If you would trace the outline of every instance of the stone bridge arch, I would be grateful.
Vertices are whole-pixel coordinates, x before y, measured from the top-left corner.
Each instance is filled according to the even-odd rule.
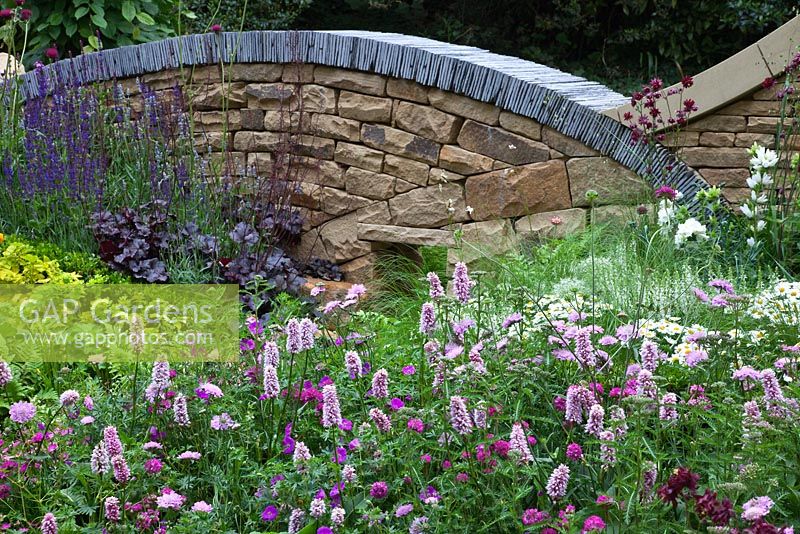
[[[353,279],[368,278],[376,252],[388,244],[453,246],[453,229],[460,228],[464,240],[500,253],[509,248],[519,236],[542,233],[559,235],[587,225],[587,189],[600,192],[595,220],[605,220],[645,198],[652,185],[671,184],[683,192],[691,209],[695,192],[719,180],[718,165],[703,165],[691,148],[718,148],[715,133],[732,121],[711,116],[697,122],[697,146],[680,148],[702,173],[681,162],[664,146],[630,145],[628,130],[618,119],[629,99],[598,83],[531,62],[474,48],[403,35],[353,31],[207,33],[105,51],[103,63],[92,54],[54,63],[47,68],[82,82],[117,79],[132,88],[137,77],[158,91],[179,83],[190,88],[196,125],[213,150],[225,151],[238,165],[268,171],[282,122],[278,115],[285,100],[297,97],[311,120],[300,131],[298,154],[308,159],[314,173],[302,185],[295,201],[307,211],[305,233],[297,252],[332,259]],[[37,79],[28,74],[22,77],[24,94],[37,94]],[[647,184],[649,166],[668,170],[657,184]],[[775,32],[778,40],[797,33],[797,19]],[[741,131],[736,130],[730,150],[745,142]]]

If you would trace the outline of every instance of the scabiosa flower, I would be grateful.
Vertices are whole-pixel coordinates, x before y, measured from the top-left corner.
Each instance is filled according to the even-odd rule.
[[[328,384],[323,387],[322,393],[323,395],[322,418],[322,424],[324,428],[338,427],[342,422],[342,418],[338,394],[335,384]]]
[[[456,432],[462,435],[466,435],[472,433],[473,424],[472,420],[467,409],[465,398],[460,396],[454,396],[450,398],[450,421]]]
[[[604,430],[604,420],[605,412],[603,408],[600,404],[593,404],[590,409],[585,428],[585,432],[591,435],[598,436]]]
[[[466,264],[462,262],[458,262],[455,266],[453,278],[453,292],[459,302],[465,304],[469,301],[472,287],[475,284],[469,279],[468,270]]]
[[[502,323],[502,328],[507,329],[517,323],[522,322],[523,318],[522,314],[519,312],[514,312],[504,319]]]
[[[302,350],[308,350],[313,349],[315,341],[314,336],[318,330],[318,329],[314,322],[308,318],[303,318],[300,323],[301,335],[301,346]]]
[[[377,398],[385,398],[389,396],[389,391],[388,387],[389,379],[387,370],[382,368],[375,372],[372,379],[372,395]]]
[[[327,506],[323,498],[314,498],[311,502],[309,508],[309,512],[312,517],[316,519],[321,517],[326,514],[327,510]]]
[[[122,454],[112,456],[110,461],[113,471],[114,479],[121,484],[127,483],[130,479],[131,473],[128,465]]]
[[[377,408],[374,408],[369,411],[369,415],[372,420],[375,424],[379,431],[385,433],[391,431],[391,421],[389,417],[381,410]]]
[[[162,470],[163,466],[160,460],[156,458],[152,458],[144,461],[144,470],[149,474],[158,474]]]
[[[362,375],[362,361],[360,357],[356,351],[347,351],[345,354],[345,366],[348,372],[351,379],[354,379]]]
[[[266,506],[262,512],[261,517],[262,521],[269,522],[273,521],[277,518],[279,513],[278,508],[274,505],[271,504]]]
[[[212,429],[220,431],[224,431],[231,430],[238,428],[241,424],[235,422],[232,418],[227,412],[223,412],[222,414],[212,417],[210,425]]]
[[[121,455],[123,451],[123,448],[116,427],[112,426],[107,426],[103,432],[104,437],[103,439],[106,451],[110,457]]]
[[[104,441],[100,441],[93,449],[90,461],[91,471],[96,474],[106,474],[110,469],[110,459],[107,452]]]
[[[440,279],[437,274],[433,272],[429,272],[427,275],[427,279],[429,283],[429,297],[433,300],[435,300],[446,295]]]
[[[295,354],[300,352],[303,350],[303,346],[302,328],[300,322],[296,319],[292,318],[288,322],[285,329],[287,337],[286,342],[286,350],[291,354]]]
[[[0,360],[0,387],[4,387],[13,380],[13,375],[11,367],[7,362]]]
[[[429,335],[433,332],[436,326],[435,309],[433,303],[427,302],[421,306],[420,323],[419,331],[423,334]]]
[[[384,481],[379,481],[372,484],[370,491],[370,497],[377,499],[384,499],[388,494],[388,484]]]
[[[46,513],[43,518],[41,525],[42,534],[58,534],[58,527],[57,522],[55,516],[51,513]]]
[[[201,453],[194,451],[186,451],[177,456],[178,459],[183,460],[199,460],[201,457]]]
[[[94,404],[93,400],[91,396],[87,395],[88,396],[85,396],[83,400],[83,404],[86,410],[91,411],[94,409]]]
[[[289,534],[295,534],[299,532],[302,528],[304,524],[305,516],[305,512],[301,509],[293,509],[290,515],[288,526],[288,530]]]
[[[312,456],[308,447],[302,441],[298,441],[295,445],[295,449],[293,453],[293,463],[297,466],[301,466],[310,460]]]
[[[743,504],[743,512],[741,518],[750,521],[754,521],[762,518],[769,513],[774,503],[768,496],[762,496],[751,499]]]
[[[190,425],[190,421],[188,413],[187,399],[185,395],[179,393],[175,398],[173,404],[173,414],[175,423],[179,426],[185,427]]]
[[[582,447],[577,443],[572,442],[566,448],[566,457],[573,461],[579,461],[583,458],[583,454]]]
[[[263,381],[264,397],[268,399],[276,398],[280,393],[280,387],[276,369],[273,365],[265,363],[263,369]]]
[[[60,403],[62,407],[67,407],[71,406],[76,403],[80,399],[80,394],[76,390],[72,389],[63,392],[60,396]]]
[[[675,407],[677,404],[677,398],[676,394],[671,392],[663,395],[661,399],[661,404],[659,410],[659,418],[664,421],[671,420],[678,420],[678,413]]]
[[[533,460],[533,458],[525,434],[522,424],[518,423],[513,423],[511,432],[508,443],[508,453],[514,452],[518,458],[518,461],[524,463]]]
[[[121,517],[120,508],[120,502],[118,498],[113,496],[110,496],[105,499],[104,503],[105,515],[106,519],[111,522],[119,522]]]
[[[9,416],[12,421],[19,424],[25,424],[35,417],[36,411],[36,406],[32,403],[23,401],[19,401],[9,406]]]
[[[197,501],[191,506],[191,511],[195,512],[206,513],[210,513],[213,511],[213,507],[204,501]]]
[[[554,500],[556,500],[565,497],[570,477],[570,470],[568,466],[564,464],[561,464],[554,469],[549,478],[546,487],[546,491],[549,497]]]
[[[157,506],[160,508],[178,510],[182,507],[186,499],[186,497],[175,492],[169,488],[165,488],[160,496],[156,498]]]
[[[584,522],[583,527],[581,531],[582,534],[592,532],[597,532],[601,531],[605,529],[606,525],[602,518],[596,515],[592,515],[587,518]]]

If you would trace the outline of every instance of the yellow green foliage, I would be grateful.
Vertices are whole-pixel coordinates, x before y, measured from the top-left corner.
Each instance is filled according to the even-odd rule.
[[[72,283],[82,283],[81,277],[78,273],[62,271],[57,261],[36,254],[32,246],[22,243],[15,242],[9,244],[0,255],[0,283],[21,284]]]

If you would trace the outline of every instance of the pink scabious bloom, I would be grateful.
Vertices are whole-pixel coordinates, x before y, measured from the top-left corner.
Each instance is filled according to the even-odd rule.
[[[105,499],[104,503],[105,515],[106,519],[111,522],[119,522],[121,518],[120,507],[120,502],[118,498],[113,496],[110,496]]]
[[[32,403],[23,401],[19,401],[9,406],[9,416],[12,421],[19,424],[25,424],[35,417],[36,411],[36,406]]]
[[[370,496],[376,499],[384,499],[388,494],[388,484],[384,481],[379,481],[372,484],[370,491]]]
[[[114,478],[118,483],[123,484],[127,483],[130,480],[131,474],[128,464],[122,454],[112,456],[110,461],[113,469]]]
[[[522,516],[522,521],[523,525],[528,526],[535,525],[543,522],[550,518],[549,513],[539,510],[535,508],[525,510]]]
[[[268,399],[276,398],[280,393],[280,387],[276,368],[270,364],[264,364],[263,371],[263,383],[264,397]]]
[[[695,287],[694,286],[693,291],[695,296],[699,301],[703,303],[707,303],[709,301],[709,297],[706,292],[699,288]]]
[[[327,510],[327,506],[324,499],[317,497],[312,500],[309,507],[309,512],[312,517],[316,519],[321,517],[326,514]]]
[[[325,304],[325,305],[322,311],[324,315],[328,315],[341,306],[341,301],[337,300],[332,300]]]
[[[688,367],[696,367],[700,363],[709,359],[708,354],[705,350],[694,350],[688,353],[685,357],[685,362]]]
[[[743,508],[742,519],[750,521],[754,521],[762,518],[768,514],[775,503],[767,496],[762,496],[751,499],[743,504]]]
[[[206,400],[210,398],[222,398],[224,395],[222,391],[219,387],[214,384],[210,382],[205,382],[200,385],[195,391],[200,398]]]
[[[319,284],[310,290],[310,297],[314,297],[318,296],[326,291],[326,286],[323,284]]]
[[[596,515],[592,515],[585,520],[581,532],[583,534],[591,532],[597,532],[601,531],[605,529],[606,525],[602,518]]]
[[[161,443],[154,441],[150,441],[143,444],[142,447],[145,450],[157,449],[159,450],[163,449],[163,445]]]
[[[191,506],[191,511],[195,512],[206,513],[210,513],[213,511],[213,507],[209,504],[204,501],[197,501]]]
[[[469,300],[474,282],[470,280],[466,264],[462,262],[458,262],[455,266],[453,278],[453,292],[458,301],[465,305]]]
[[[309,448],[301,441],[297,441],[295,445],[295,450],[294,450],[292,459],[295,466],[300,466],[306,464],[312,457]]]
[[[60,403],[62,407],[67,407],[71,406],[77,402],[80,398],[80,394],[74,389],[70,389],[63,392],[60,396]]]
[[[440,279],[437,274],[433,272],[429,272],[427,275],[427,279],[429,283],[429,296],[433,301],[444,296],[445,292]]]
[[[395,512],[395,517],[403,517],[413,511],[413,504],[408,503],[398,506],[398,507]]]
[[[673,420],[678,420],[678,413],[676,407],[678,399],[676,394],[671,392],[663,395],[661,399],[661,404],[659,410],[659,418],[664,421]]]
[[[41,525],[42,534],[58,534],[58,527],[57,522],[55,516],[51,513],[46,513],[43,518]]]
[[[564,464],[561,464],[554,469],[549,478],[546,487],[546,491],[549,497],[554,500],[556,500],[565,497],[570,477],[570,470],[568,466]]]
[[[110,461],[104,442],[100,441],[94,448],[91,455],[90,464],[92,472],[96,474],[104,474],[108,472],[111,466]]]
[[[436,326],[435,311],[433,303],[429,302],[425,302],[421,308],[419,332],[428,336],[433,332]]]
[[[472,433],[473,423],[466,406],[466,398],[459,396],[452,396],[450,399],[450,421],[455,431],[461,435],[466,435]]]
[[[303,318],[300,323],[301,335],[301,350],[309,350],[313,349],[315,342],[315,334],[319,329],[310,318]]]
[[[277,345],[272,341],[266,341],[263,346],[260,353],[261,359],[261,363],[271,365],[276,368],[279,366],[279,349]]]
[[[201,453],[194,451],[186,451],[177,456],[178,459],[183,460],[199,460],[201,457]]]
[[[0,360],[0,387],[4,387],[13,380],[13,375],[11,367],[7,362]]]
[[[409,429],[414,431],[421,434],[424,430],[424,423],[421,419],[413,418],[408,421],[407,425]]]
[[[641,367],[651,372],[655,372],[656,369],[660,362],[660,356],[658,346],[653,342],[646,339],[643,342],[639,352],[640,357]]]
[[[85,425],[89,425],[95,422],[95,418],[91,416],[85,416],[80,419],[81,424]]]
[[[593,404],[590,409],[585,428],[585,432],[591,435],[598,436],[604,430],[604,420],[605,412],[603,408],[600,404]]]
[[[303,527],[305,519],[305,512],[301,509],[293,509],[290,515],[288,526],[288,530],[289,534],[297,534]]]
[[[86,395],[83,400],[83,404],[86,409],[86,410],[91,411],[94,409],[94,402],[91,396],[87,395]]]
[[[326,428],[338,427],[342,422],[342,418],[339,399],[335,384],[328,384],[323,387],[322,393],[323,397],[322,414],[322,425]]]
[[[602,443],[600,447],[600,456],[603,468],[606,469],[612,466],[616,463],[616,449],[610,444],[614,442],[615,437],[614,433],[610,431],[603,431],[598,436]]]
[[[355,300],[361,297],[366,294],[367,288],[362,284],[353,284],[346,295],[345,300]]]
[[[303,350],[303,346],[302,330],[300,322],[296,319],[293,318],[288,321],[285,331],[287,336],[286,343],[286,350],[291,354],[295,354],[300,352]]]
[[[146,473],[151,474],[158,474],[162,470],[163,466],[160,460],[156,458],[152,458],[144,461],[144,469]]]
[[[502,324],[502,328],[507,329],[516,324],[522,322],[523,318],[522,314],[519,312],[515,312],[510,315],[503,320]]]
[[[583,458],[583,454],[582,447],[577,443],[572,442],[566,448],[566,457],[573,461],[579,461]]]
[[[122,455],[123,449],[116,427],[112,426],[108,426],[103,430],[105,448],[110,458],[111,457]]]
[[[389,395],[389,390],[388,386],[389,380],[387,370],[382,368],[375,372],[372,379],[372,395],[376,398],[387,398]]]
[[[735,293],[733,285],[729,281],[722,279],[714,279],[708,283],[708,286],[719,290],[729,294],[733,294]]]
[[[220,431],[224,431],[231,430],[238,428],[241,424],[235,422],[232,418],[227,412],[223,412],[222,414],[212,417],[210,425],[212,429]]]
[[[508,452],[515,452],[520,462],[525,463],[533,460],[533,458],[525,434],[522,424],[518,423],[513,423],[508,443]]]
[[[345,366],[351,379],[354,379],[362,375],[362,371],[363,367],[362,361],[360,357],[356,351],[347,351],[345,354]]]
[[[187,498],[168,488],[164,488],[161,495],[156,498],[156,503],[159,508],[178,510],[182,507],[186,499]]]
[[[185,427],[190,425],[190,421],[188,413],[187,399],[185,395],[179,393],[175,398],[173,404],[173,414],[175,423],[179,426]]]
[[[375,424],[379,431],[386,433],[391,430],[391,421],[389,417],[381,410],[377,408],[374,408],[369,411],[369,415],[372,420]]]

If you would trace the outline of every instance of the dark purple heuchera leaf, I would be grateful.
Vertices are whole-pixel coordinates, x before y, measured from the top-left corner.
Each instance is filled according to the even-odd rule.
[[[259,242],[259,236],[255,228],[249,224],[244,222],[239,222],[229,234],[234,243],[242,245],[253,246]]]

